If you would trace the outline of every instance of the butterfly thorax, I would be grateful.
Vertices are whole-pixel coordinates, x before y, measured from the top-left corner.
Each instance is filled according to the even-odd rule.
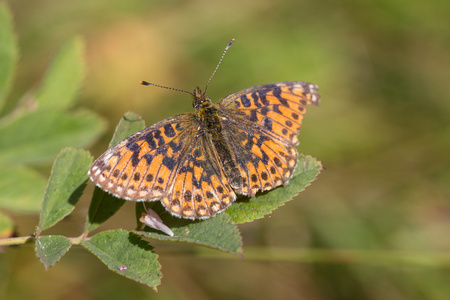
[[[193,106],[196,110],[196,115],[198,120],[203,126],[206,132],[213,136],[216,135],[222,131],[222,127],[217,111],[217,109],[213,107],[212,103],[209,97],[202,93],[198,86],[193,93],[194,97]]]

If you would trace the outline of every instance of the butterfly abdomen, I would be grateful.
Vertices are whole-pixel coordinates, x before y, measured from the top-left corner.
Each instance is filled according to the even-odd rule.
[[[231,153],[231,150],[227,144],[222,131],[222,124],[216,108],[212,106],[210,106],[201,110],[199,114],[201,118],[202,123],[214,146],[220,162],[223,167],[224,172],[230,184],[234,189],[238,189],[242,187],[242,183],[243,181],[238,168],[237,163]]]

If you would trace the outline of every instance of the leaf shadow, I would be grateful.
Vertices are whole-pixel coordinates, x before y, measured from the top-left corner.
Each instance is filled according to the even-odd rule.
[[[87,185],[87,183],[88,179],[87,179],[79,185],[72,193],[69,197],[67,202],[72,205],[73,205],[74,207],[81,197]]]
[[[142,237],[137,234],[133,232],[129,232],[128,236],[128,240],[130,243],[131,244],[136,246],[145,251],[151,251],[153,252],[154,247],[150,245],[147,241],[143,240]]]

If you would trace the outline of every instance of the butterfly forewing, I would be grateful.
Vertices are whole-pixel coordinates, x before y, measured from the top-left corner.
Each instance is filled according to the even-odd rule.
[[[319,101],[318,86],[303,82],[280,82],[248,88],[244,90],[230,95],[220,101],[217,105],[219,112],[230,117],[234,116],[239,117],[243,115],[252,125],[258,125],[272,136],[284,143],[298,144],[298,135],[303,115],[306,111],[306,105],[311,104],[318,105]],[[237,110],[240,114],[235,114]]]
[[[239,167],[243,183],[242,188],[236,189],[237,193],[254,196],[257,191],[272,189],[282,184],[287,184],[296,166],[298,154],[294,146],[298,144],[297,136],[299,132],[303,115],[306,111],[306,104],[318,104],[319,98],[317,91],[317,86],[302,82],[281,82],[253,87],[231,95],[223,99],[216,105],[223,125],[224,138],[231,149]]]
[[[174,177],[183,149],[190,144],[196,129],[193,114],[185,114],[164,120],[139,132],[132,135],[109,149],[93,163],[89,172],[91,179],[102,189],[120,198],[131,200],[151,200],[158,199],[167,194],[170,188],[169,180]]]

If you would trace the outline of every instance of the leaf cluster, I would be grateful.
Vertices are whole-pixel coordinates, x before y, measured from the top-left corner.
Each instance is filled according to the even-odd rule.
[[[20,213],[38,213],[41,208],[41,198],[47,183],[46,175],[38,170],[53,161],[62,148],[70,146],[83,147],[88,147],[96,141],[106,128],[106,122],[90,110],[75,107],[75,100],[85,76],[85,66],[83,60],[84,43],[80,37],[71,38],[62,45],[56,53],[46,71],[42,81],[23,95],[11,109],[7,109],[6,102],[12,88],[15,73],[18,68],[18,60],[19,54],[17,38],[13,29],[12,16],[5,2],[1,2],[0,7],[0,163],[0,208]],[[13,223],[6,215],[0,212],[0,236],[8,236],[13,230]]]

